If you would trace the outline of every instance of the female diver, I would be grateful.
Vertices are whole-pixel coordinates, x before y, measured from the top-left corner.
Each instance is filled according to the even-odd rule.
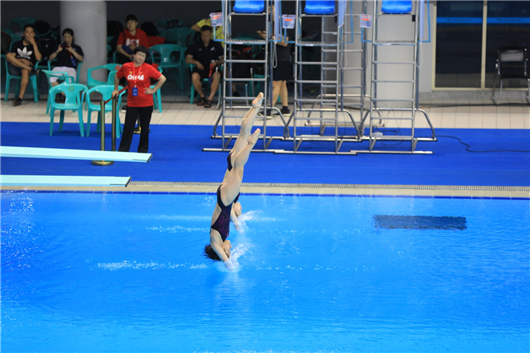
[[[263,93],[260,93],[252,103],[252,106],[245,116],[242,121],[240,133],[233,147],[228,156],[227,161],[228,167],[223,181],[217,190],[217,203],[212,216],[210,232],[210,244],[206,245],[204,249],[205,256],[215,261],[223,261],[228,268],[229,266],[231,243],[227,238],[229,234],[230,218],[238,226],[237,218],[241,213],[241,204],[237,202],[242,182],[244,167],[249,157],[251,151],[259,138],[260,132],[259,128],[251,135],[250,133],[257,114],[261,106],[263,99]]]

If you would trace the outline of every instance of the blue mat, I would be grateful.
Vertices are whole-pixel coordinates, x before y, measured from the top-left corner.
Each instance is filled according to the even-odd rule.
[[[244,181],[259,183],[318,183],[341,184],[388,184],[530,186],[530,153],[511,152],[473,153],[465,151],[466,147],[453,138],[439,137],[439,142],[419,142],[416,150],[432,150],[434,155],[412,155],[364,154],[343,156],[329,155],[287,155],[268,153],[253,153],[246,167]],[[148,164],[118,162],[111,166],[93,166],[89,161],[3,158],[1,162],[2,174],[55,175],[131,176],[133,181],[218,182],[222,180],[226,167],[226,153],[212,152],[203,152],[202,148],[220,148],[221,140],[211,138],[212,130],[211,126],[152,125],[150,137],[150,151],[154,155]],[[0,124],[2,146],[19,146],[99,150],[100,143],[98,134],[93,134],[89,137],[79,137],[77,124],[65,124],[63,133],[56,131],[53,136],[48,136],[48,123],[26,123],[4,122]],[[470,144],[472,150],[530,150],[530,130],[444,129],[437,129],[437,136],[455,136]],[[301,150],[333,148],[331,143],[303,142]],[[345,143],[340,151],[366,149],[366,143]],[[397,148],[403,150],[411,143],[390,143],[376,145],[380,148]],[[292,150],[292,142],[273,141],[270,148],[284,148]],[[278,136],[282,134],[280,128],[268,128],[268,132]],[[417,135],[429,136],[429,130],[416,129]],[[131,150],[136,151],[139,137],[135,134]],[[110,151],[110,133],[106,143]]]

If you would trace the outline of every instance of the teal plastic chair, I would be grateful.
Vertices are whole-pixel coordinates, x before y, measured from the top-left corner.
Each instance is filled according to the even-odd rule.
[[[25,24],[34,24],[37,20],[36,18],[22,17],[18,17],[20,18],[15,18],[9,21],[8,24],[8,28],[13,31],[16,32],[23,32]]]
[[[102,81],[94,79],[92,76],[93,71],[103,69],[110,71],[108,72],[116,71],[120,69],[122,65],[120,64],[110,63],[112,64],[107,64],[88,69],[87,72],[87,85],[89,89],[100,85],[107,85],[108,83],[108,76],[107,74],[107,79],[106,81]]]
[[[84,62],[78,62],[77,64],[75,82],[78,83],[79,81],[79,74],[81,70],[82,64]],[[50,61],[47,62],[48,70],[53,70],[51,69],[57,65],[53,64],[56,63],[57,59],[57,56],[54,60]]]
[[[62,71],[42,70],[41,70],[45,75],[47,79],[49,87],[49,93],[52,87],[51,80],[49,80],[53,77],[57,77],[65,80],[64,81],[64,82],[69,83],[75,83],[75,78],[72,76],[68,76],[70,75],[66,72]],[[47,113],[48,115],[51,104],[51,95],[52,94],[48,93],[48,98],[47,102],[46,115]]]
[[[19,35],[15,32],[7,28],[2,28],[1,30],[7,34],[11,37],[11,41],[12,43],[18,41],[22,40],[22,36]]]
[[[94,103],[91,99],[90,94],[96,92],[100,94],[100,99],[108,100],[112,97],[112,93],[114,89],[114,85],[101,85],[92,88],[85,92],[85,99],[87,104],[88,110],[86,129],[86,136],[88,137],[90,134],[91,117],[93,112],[98,112],[97,128],[96,132],[100,132],[101,124],[101,105],[100,101]],[[116,123],[116,134],[117,138],[120,138],[122,130],[121,122],[119,118],[119,110],[121,106],[121,101],[122,95],[126,92],[124,91],[120,93],[118,101],[116,105],[117,110],[116,115],[117,120]],[[105,106],[105,113],[112,112],[112,101],[109,101]],[[120,90],[124,87],[120,87],[118,89]]]
[[[152,62],[158,65],[162,69],[168,69],[172,68],[176,70],[175,78],[176,82],[179,82],[181,90],[185,89],[184,88],[185,62],[185,56],[186,48],[175,44],[161,44],[152,46],[149,50]]]
[[[195,35],[198,33],[189,28],[170,28],[164,32],[164,38],[166,39],[166,43],[179,45],[180,47],[187,48],[195,42]]]
[[[153,96],[153,98],[154,108],[159,110],[160,113],[162,113],[161,96],[161,89],[159,89]],[[163,72],[163,68],[159,67],[158,66],[158,70],[161,74]],[[155,89],[153,88],[157,85],[155,84],[150,86],[151,89]]]
[[[64,119],[64,112],[67,110],[74,110],[78,111],[80,134],[83,138],[84,134],[83,109],[83,101],[85,93],[88,88],[84,85],[76,83],[65,83],[54,87],[50,91],[51,100],[50,119],[50,136],[52,136],[55,111],[60,110],[60,116],[59,131],[62,131]],[[65,103],[56,103],[55,100],[56,94],[65,93]]]
[[[188,27],[188,26],[187,22],[182,20],[176,19],[173,19],[169,20],[164,20],[157,22],[155,26],[156,26],[157,30],[159,33],[159,35],[165,38],[165,32],[170,29],[175,28],[184,28]]]
[[[222,89],[223,86],[221,81],[220,81],[217,93],[218,100],[217,101],[217,109],[219,108],[221,103]],[[195,88],[192,81],[191,85],[190,98],[190,105],[194,105],[195,92]],[[193,68],[197,65],[193,64],[189,64],[190,72],[192,72]],[[203,83],[208,83],[208,88],[209,86],[209,78],[205,78],[204,80],[203,78]],[[203,88],[205,87],[203,84]]]
[[[15,93],[15,97],[17,97],[20,90],[20,84],[23,76],[16,76],[9,73],[8,63],[6,58],[5,63],[6,82],[5,91],[5,101],[9,101],[8,100],[10,85],[11,80],[16,80]],[[30,75],[29,82],[28,86],[33,90],[34,100],[35,103],[38,103],[39,99],[39,94],[37,82],[37,75]],[[38,63],[37,61],[36,67],[38,67]]]

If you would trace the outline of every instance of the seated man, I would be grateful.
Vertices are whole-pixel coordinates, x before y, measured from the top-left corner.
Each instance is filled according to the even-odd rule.
[[[137,17],[131,14],[126,17],[126,29],[119,35],[116,48],[117,54],[116,62],[122,64],[133,61],[134,51],[136,47],[141,46],[149,48],[149,41],[147,36],[145,32],[139,28],[137,28],[138,24]]]
[[[6,54],[6,59],[8,63],[8,70],[11,75],[22,77],[21,81],[19,94],[15,98],[13,102],[15,106],[21,105],[24,94],[28,84],[30,75],[35,75],[39,73],[34,67],[37,61],[41,61],[42,57],[35,40],[35,33],[33,25],[28,24],[24,26],[24,36],[22,40],[13,43],[11,47],[11,52]],[[6,96],[9,92],[5,92]]]
[[[224,50],[220,43],[216,42],[212,39],[212,28],[209,26],[203,26],[201,29],[201,41],[191,45],[187,52],[186,63],[196,65],[192,72],[192,83],[199,94],[201,98],[197,105],[207,108],[211,107],[211,102],[219,86],[221,76],[217,69],[217,67],[223,64],[223,58]],[[210,78],[210,95],[207,100],[202,90],[202,81],[206,78]]]

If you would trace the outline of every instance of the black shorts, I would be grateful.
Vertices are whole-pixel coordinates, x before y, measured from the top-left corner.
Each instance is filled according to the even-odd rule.
[[[291,79],[292,75],[292,66],[291,62],[285,61],[279,61],[278,63],[277,61],[277,65],[273,70],[273,81],[286,81]]]
[[[196,67],[194,67],[192,71],[192,75],[194,73],[198,73],[200,76],[201,80],[203,80],[211,77],[208,75],[210,70],[209,71],[209,67],[208,70],[200,70]],[[217,71],[213,71],[212,74],[215,72]]]
[[[7,62],[8,66],[8,70],[10,75],[17,76],[22,76],[22,69],[20,68],[15,66],[9,62]]]

